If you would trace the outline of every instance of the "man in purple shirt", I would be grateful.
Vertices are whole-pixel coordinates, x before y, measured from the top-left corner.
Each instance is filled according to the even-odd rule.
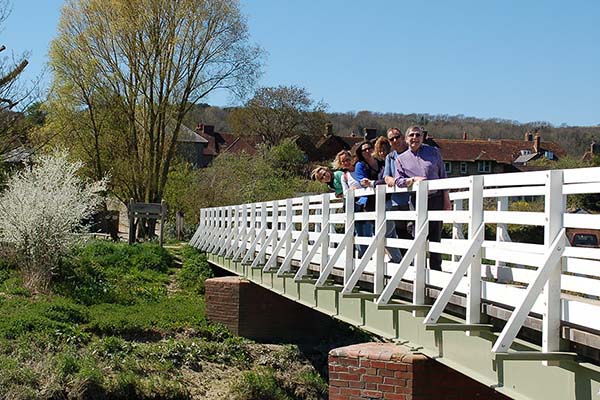
[[[396,163],[395,182],[398,187],[409,187],[415,182],[426,180],[439,179],[447,178],[441,154],[437,148],[423,144],[423,133],[421,128],[417,126],[411,126],[406,130],[405,139],[409,149],[396,157]],[[430,191],[428,198],[428,210],[450,210],[451,208],[449,197],[447,191]],[[430,221],[428,240],[439,242],[441,239],[442,225],[442,221]],[[432,270],[441,270],[441,254],[430,252],[429,265]]]

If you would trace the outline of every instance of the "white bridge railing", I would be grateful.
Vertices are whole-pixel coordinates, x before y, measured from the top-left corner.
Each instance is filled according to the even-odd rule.
[[[466,314],[465,331],[477,331],[481,321],[482,302],[502,305],[514,310],[493,346],[493,353],[506,353],[530,313],[542,315],[542,353],[560,352],[561,324],[575,325],[600,332],[600,248],[571,247],[566,236],[566,229],[600,229],[600,214],[575,214],[566,212],[567,196],[600,192],[600,167],[462,177],[416,183],[411,190],[415,192],[414,211],[385,211],[385,194],[407,190],[381,186],[349,192],[344,201],[329,194],[308,196],[277,201],[202,209],[200,225],[190,243],[201,250],[220,255],[301,281],[310,273],[315,274],[315,287],[331,286],[331,275],[334,270],[343,271],[342,295],[351,295],[365,274],[372,275],[373,297],[378,306],[411,310],[428,310],[424,324],[435,325],[454,293],[466,297]],[[544,231],[543,244],[510,241],[508,224],[542,226]],[[387,220],[414,221],[414,240],[385,238]],[[454,209],[450,211],[432,211],[427,209],[427,196],[429,190],[450,190]],[[453,225],[453,237],[439,242],[427,242],[428,222],[433,220]],[[543,200],[544,212],[509,211],[510,199],[532,196]],[[376,195],[376,212],[353,212],[354,197]],[[412,282],[412,303],[399,303],[393,296],[401,281]],[[375,226],[375,237],[355,237],[354,222],[372,220]],[[446,254],[442,272],[431,270],[426,267],[427,251]],[[405,254],[400,264],[386,262],[385,246],[401,248]],[[425,305],[427,286],[442,288],[433,305]],[[354,244],[368,245],[363,259],[355,258]],[[485,240],[485,225],[497,227],[494,240]]]

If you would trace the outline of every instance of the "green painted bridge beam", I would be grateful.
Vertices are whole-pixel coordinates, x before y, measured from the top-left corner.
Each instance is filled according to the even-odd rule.
[[[493,356],[496,361],[574,361],[577,357],[577,353],[567,352],[546,352],[524,351],[518,351],[520,352],[499,353],[495,353]]]
[[[425,329],[429,331],[490,331],[493,329],[493,325],[487,324],[464,324],[442,323],[435,324],[425,324]]]

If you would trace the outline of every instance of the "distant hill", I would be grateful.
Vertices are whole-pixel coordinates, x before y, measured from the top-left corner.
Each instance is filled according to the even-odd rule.
[[[600,142],[600,126],[583,127],[571,126],[564,126],[556,127],[547,122],[541,121],[522,123],[515,121],[499,119],[482,119],[460,115],[403,114],[399,113],[379,113],[366,111],[342,113],[328,113],[329,119],[333,125],[334,134],[347,137],[353,133],[361,137],[364,128],[376,128],[379,134],[384,134],[389,127],[398,127],[404,130],[411,125],[419,125],[424,126],[433,138],[462,138],[465,131],[469,138],[522,139],[526,131],[539,131],[543,141],[553,141],[559,143],[571,156],[580,157],[588,150],[593,139]],[[187,116],[185,122],[188,127],[193,128],[199,123],[214,125],[215,131],[224,132],[230,132],[227,118],[231,108],[223,108],[206,104],[198,104]],[[315,132],[317,136],[323,132]]]

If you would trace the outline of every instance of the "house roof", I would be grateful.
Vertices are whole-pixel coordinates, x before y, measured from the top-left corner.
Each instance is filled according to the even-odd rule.
[[[257,154],[256,144],[258,143],[258,137],[236,137],[231,134],[226,134],[232,137],[232,140],[226,148],[221,153],[231,153],[235,154],[244,153],[251,155]]]
[[[534,141],[517,140],[507,139],[491,139],[487,140],[477,139],[436,139],[445,161],[495,161],[499,163],[510,164],[514,163],[521,155],[521,150],[528,150],[535,154],[534,147]],[[551,151],[558,157],[566,156],[566,152],[561,146],[553,142],[544,142],[543,140],[540,144],[540,152]]]
[[[208,143],[208,141],[204,138],[185,125],[181,123],[180,129],[177,140],[178,142],[197,143]]]
[[[227,147],[230,143],[228,143],[221,133],[213,131],[212,126],[208,129],[205,130],[204,124],[196,129],[196,134],[205,140],[206,145],[203,150],[203,154],[210,156],[215,156],[219,154],[222,147]],[[231,143],[234,139],[235,138],[227,136]]]
[[[334,135],[316,137],[311,135],[301,134],[294,138],[295,142],[306,155],[309,160],[314,161],[319,161],[332,160],[339,151],[344,150],[348,150],[352,151],[353,147],[364,139],[357,137],[345,137]]]

